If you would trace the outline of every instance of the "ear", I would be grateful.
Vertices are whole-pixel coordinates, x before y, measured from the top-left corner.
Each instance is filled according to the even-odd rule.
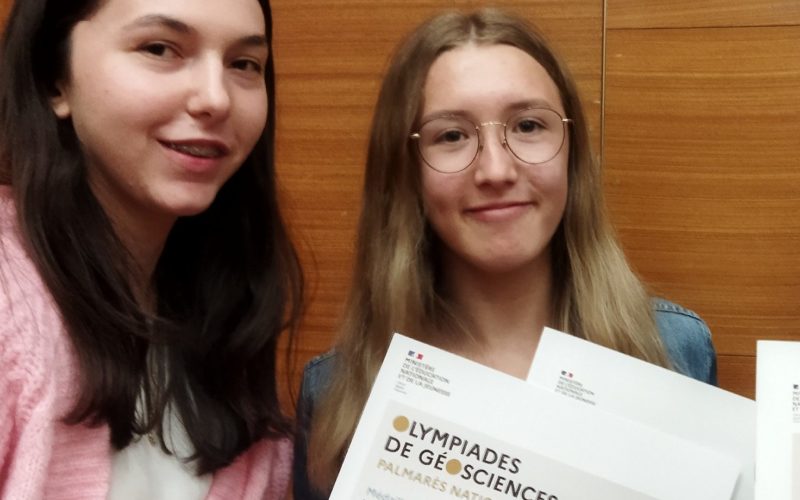
[[[65,119],[70,116],[71,112],[68,96],[63,84],[60,82],[56,84],[54,92],[50,99],[51,106],[56,116],[61,119]]]

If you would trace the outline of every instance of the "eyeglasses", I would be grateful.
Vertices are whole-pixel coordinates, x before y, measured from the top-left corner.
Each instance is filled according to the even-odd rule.
[[[544,163],[554,158],[563,147],[567,124],[571,119],[563,117],[553,109],[531,107],[515,112],[504,122],[484,122],[477,125],[461,115],[445,115],[436,117],[422,124],[419,131],[411,134],[410,138],[416,142],[421,158],[430,168],[443,173],[457,173],[472,165],[483,147],[480,132],[480,128],[491,125],[503,127],[502,143],[517,159],[528,164],[537,164]]]

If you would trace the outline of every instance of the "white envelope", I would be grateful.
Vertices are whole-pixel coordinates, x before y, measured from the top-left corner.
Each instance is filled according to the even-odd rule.
[[[522,500],[730,500],[740,466],[733,458],[689,441],[560,395],[396,333],[374,384],[330,498],[334,500],[417,500],[421,499]]]
[[[688,440],[731,457],[739,463],[741,474],[733,498],[737,500],[752,500],[754,496],[755,454],[755,402],[751,400],[635,358],[552,329],[544,328],[528,377],[528,382],[589,406],[615,414]]]

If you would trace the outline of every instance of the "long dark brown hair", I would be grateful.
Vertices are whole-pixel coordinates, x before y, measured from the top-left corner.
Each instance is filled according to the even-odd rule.
[[[269,106],[267,125],[249,157],[221,189],[211,206],[202,214],[177,220],[154,272],[153,283],[158,302],[156,315],[146,313],[134,297],[128,278],[133,262],[87,183],[86,164],[70,120],[58,120],[49,105],[57,81],[68,76],[70,33],[75,24],[100,8],[102,0],[18,0],[12,10],[0,50],[0,182],[11,184],[25,244],[63,317],[80,365],[80,394],[66,421],[71,424],[110,425],[113,448],[123,449],[135,436],[155,432],[166,449],[162,426],[166,411],[177,412],[194,447],[198,474],[221,469],[259,438],[288,435],[290,428],[278,402],[275,377],[277,340],[282,331],[294,332],[301,312],[304,279],[277,204],[274,164],[275,106],[274,66],[271,53],[264,72]],[[260,0],[269,42],[272,37],[271,12],[268,0]]]

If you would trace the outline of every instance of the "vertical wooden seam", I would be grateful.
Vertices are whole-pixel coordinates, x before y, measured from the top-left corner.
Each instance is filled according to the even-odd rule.
[[[602,169],[604,165],[605,149],[605,129],[606,107],[606,82],[607,36],[608,29],[607,24],[608,20],[607,16],[608,0],[603,0],[602,27],[601,58],[601,65],[600,114],[600,147],[599,156],[600,166]]]

